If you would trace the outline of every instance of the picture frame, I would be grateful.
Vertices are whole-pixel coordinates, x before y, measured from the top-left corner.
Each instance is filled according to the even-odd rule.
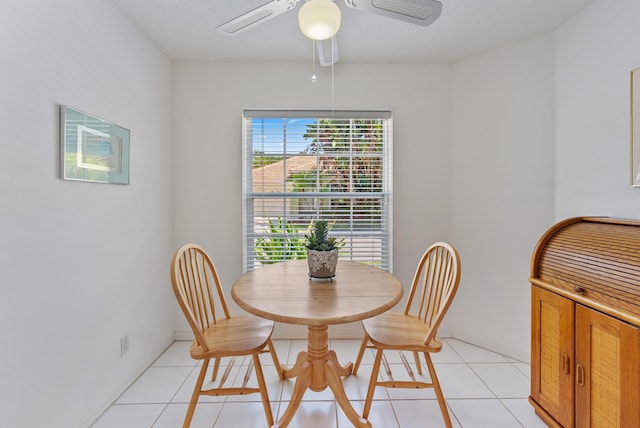
[[[640,68],[637,68],[631,71],[631,79],[630,83],[631,93],[631,107],[630,105],[631,117],[630,144],[630,157],[631,163],[630,167],[631,177],[631,187],[640,187]]]
[[[130,131],[120,126],[64,105],[60,105],[61,126],[60,169],[61,179],[102,183],[129,184],[129,165]]]

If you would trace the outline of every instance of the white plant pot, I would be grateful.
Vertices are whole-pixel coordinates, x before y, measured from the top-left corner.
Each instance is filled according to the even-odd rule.
[[[307,249],[307,257],[309,268],[309,276],[313,278],[331,278],[335,276],[338,259],[338,249],[334,249],[329,251],[320,251]]]

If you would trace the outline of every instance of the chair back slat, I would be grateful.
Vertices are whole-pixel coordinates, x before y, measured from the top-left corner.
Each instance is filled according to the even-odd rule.
[[[226,319],[230,318],[225,299],[214,264],[206,253],[199,245],[189,244],[182,247],[174,254],[171,265],[171,277],[173,289],[179,304],[193,331],[196,340],[203,349],[208,350],[203,334],[208,327],[216,323],[220,313]]]
[[[216,322],[216,308],[213,300],[213,296],[209,279],[215,268],[211,268],[211,274],[207,270],[207,264],[204,255],[200,253],[195,248],[191,248],[184,254],[189,261],[187,272],[191,275],[191,279],[193,298],[193,305],[196,309],[197,319],[201,330],[205,329]]]
[[[405,308],[404,314],[415,316],[431,327],[425,338],[425,344],[430,343],[436,336],[437,330],[456,293],[460,278],[460,257],[456,250],[447,243],[437,242],[429,247],[422,256],[415,273],[411,288]],[[418,301],[414,301],[418,287],[421,288]]]

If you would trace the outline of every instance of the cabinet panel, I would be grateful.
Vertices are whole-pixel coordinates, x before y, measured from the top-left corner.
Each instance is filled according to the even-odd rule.
[[[640,329],[616,319],[580,305],[576,307],[576,426],[598,428],[628,428],[640,427],[640,411],[638,407],[638,391],[640,391],[640,371],[637,363],[640,350]]]
[[[575,217],[557,223],[544,233],[536,245],[531,259],[532,309],[532,368],[530,401],[536,412],[550,428],[640,428],[640,326],[640,280],[640,220],[625,220],[600,217]]]
[[[565,404],[573,401],[574,394],[573,379],[574,339],[574,302],[553,293],[534,286],[532,290],[532,363],[531,398],[540,406],[556,421],[565,427],[573,427],[573,408]]]

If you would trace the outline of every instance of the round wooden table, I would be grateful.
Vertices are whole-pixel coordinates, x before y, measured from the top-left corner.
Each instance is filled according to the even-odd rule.
[[[345,393],[341,377],[351,374],[353,364],[340,365],[336,355],[328,346],[328,325],[354,322],[380,314],[392,308],[402,297],[403,289],[399,280],[391,274],[373,266],[340,259],[333,280],[311,280],[308,276],[307,260],[282,262],[257,269],[241,276],[233,285],[231,291],[232,298],[240,307],[257,316],[279,322],[308,326],[308,350],[299,354],[293,368],[282,367],[284,377],[296,379],[290,403],[281,418],[275,423],[273,427],[286,427],[293,417],[306,390],[321,391],[330,386],[343,412],[356,427],[371,427],[370,422],[358,415],[351,405]]]

